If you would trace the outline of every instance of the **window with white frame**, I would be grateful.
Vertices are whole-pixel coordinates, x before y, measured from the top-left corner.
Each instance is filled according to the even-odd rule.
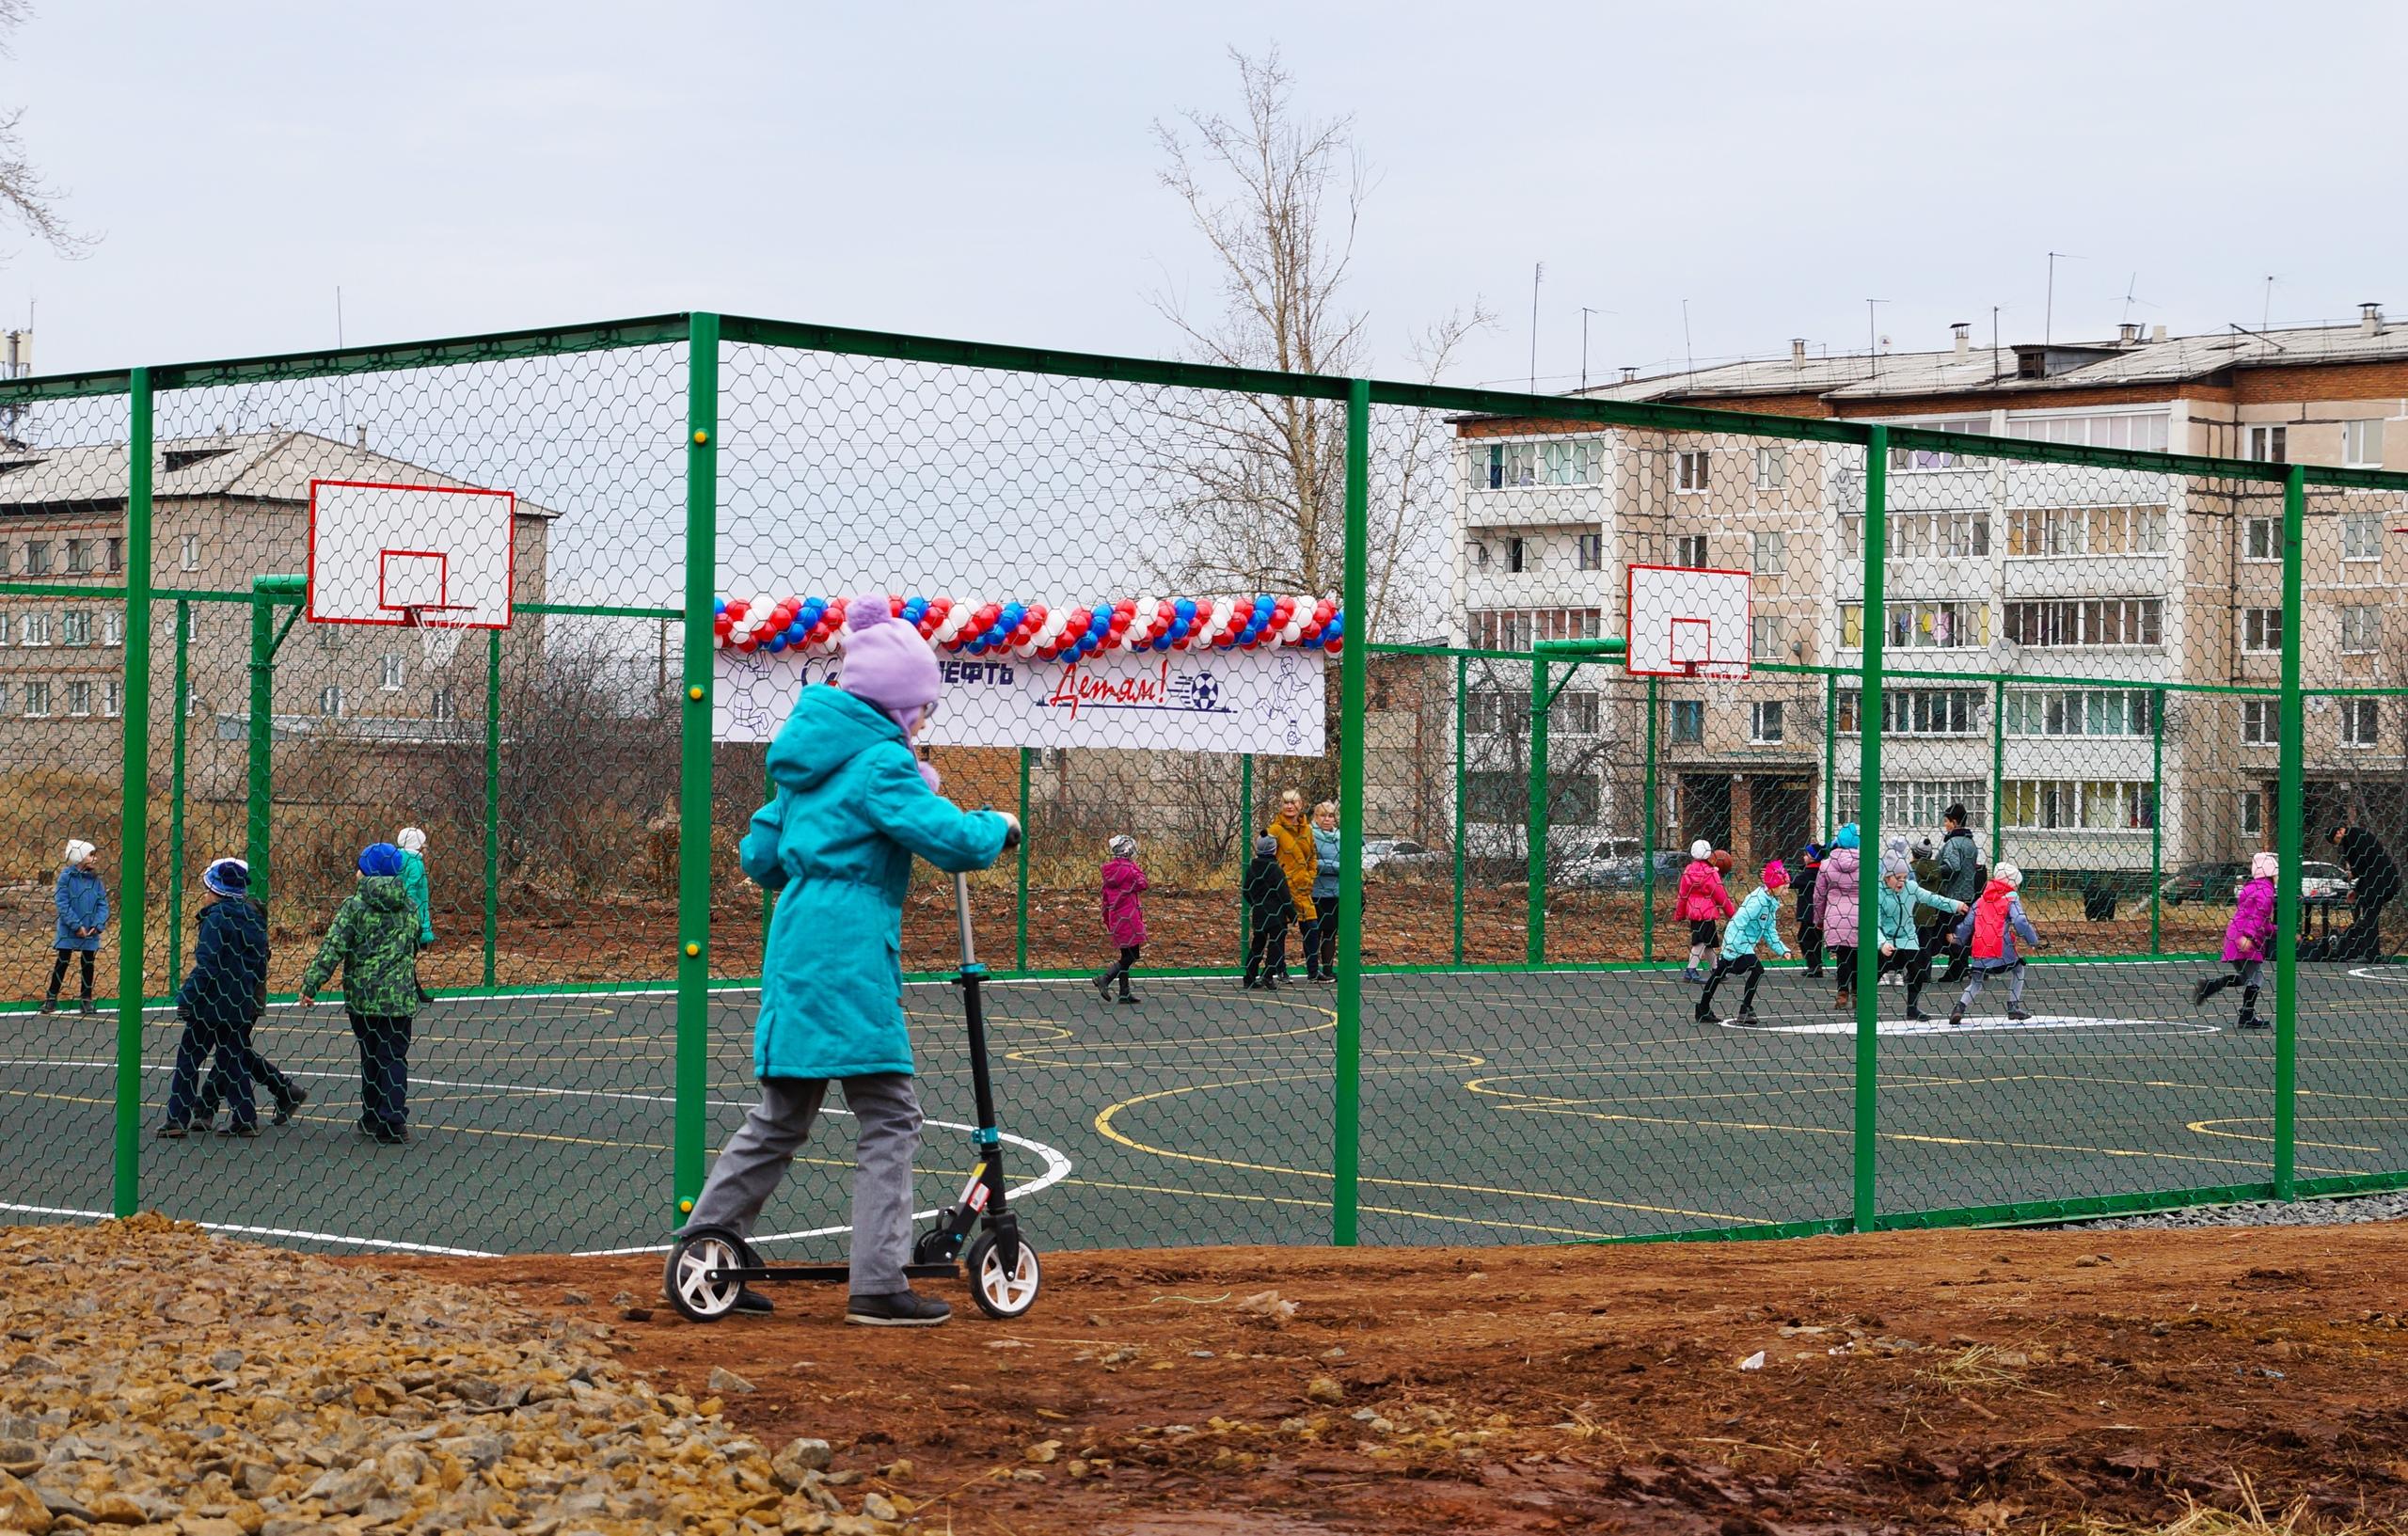
[[[1901,779],[1885,777],[1882,783],[1882,824],[1885,829],[1940,829],[1947,807],[1962,804],[1970,829],[1986,826],[1988,788],[1987,779]],[[1840,779],[1835,786],[1835,816],[1841,824],[1861,819],[1861,803],[1859,780]]]
[[[2020,416],[2010,418],[2006,425],[2007,435],[2024,440],[2147,451],[2164,451],[2169,442],[2169,417],[2164,411]]]
[[[1539,445],[1539,483],[1545,485],[1576,485],[1597,483],[1602,443],[1596,438],[1576,438],[1566,441],[1546,442]]]
[[[1593,690],[1568,690],[1558,695],[1549,710],[1549,732],[1576,736],[1594,736],[1599,734],[1602,720],[1601,696]],[[1524,709],[1527,716],[1528,703],[1525,699]]]
[[[2017,689],[2007,691],[2004,729],[2010,736],[2146,736],[2152,733],[2151,689]]]
[[[1893,515],[1886,523],[1888,560],[1986,557],[1989,551],[1989,518],[1985,512],[1941,512]]]
[[[67,713],[71,717],[88,717],[92,712],[92,684],[87,680],[70,680],[67,686]]]
[[[1988,645],[1988,606],[1972,601],[1898,601],[1886,605],[1887,643],[1894,647],[1912,649],[1955,649]],[[1861,649],[1863,614],[1861,604],[1840,605],[1842,647]]]
[[[1751,533],[1751,570],[1758,577],[1777,578],[1785,575],[1787,567],[1787,534],[1781,531],[1761,530]]]
[[[1751,616],[1751,657],[1760,660],[1779,660],[1784,657],[1788,641],[1788,627],[1786,619],[1774,615],[1758,613]]]
[[[2340,743],[2343,747],[2360,750],[2373,748],[2379,744],[2380,718],[2380,700],[2373,698],[2345,698],[2338,701],[2340,717]]]
[[[101,643],[107,647],[118,647],[123,644],[124,617],[122,613],[111,610],[103,613],[101,619]]]
[[[44,613],[28,612],[24,616],[22,627],[22,644],[28,646],[45,646],[52,643],[51,617]]]
[[[1466,613],[1466,632],[1469,644],[1478,649],[1525,651],[1539,640],[1594,639],[1600,636],[1601,610],[1597,609],[1556,609],[1533,610],[1474,610]]]
[[[1786,449],[1778,445],[1764,445],[1755,449],[1754,487],[1760,490],[1779,489],[1785,486],[1787,480]]]
[[[1483,688],[1466,692],[1466,733],[1482,736],[1503,736],[1519,740],[1529,736],[1531,723],[1530,700],[1528,694]],[[1551,733],[1593,736],[1599,734],[1602,717],[1601,695],[1592,690],[1568,690],[1556,696],[1547,715]],[[438,691],[448,705],[449,689]]]
[[[68,538],[66,542],[66,574],[76,575],[91,574],[94,569],[92,541],[81,538]]]
[[[2035,558],[2165,553],[2167,546],[2167,509],[2162,505],[2011,508],[2007,515],[2007,554],[2012,558]]]
[[[2250,608],[2242,610],[2242,648],[2244,652],[2258,653],[2279,652],[2282,642],[2282,613],[2278,608]]]
[[[1679,536],[1676,540],[1676,565],[1687,568],[1704,568],[1709,564],[1707,536],[1703,534]]]
[[[2383,521],[2373,513],[2351,513],[2341,516],[2342,558],[2346,561],[2380,561],[2382,557]]]
[[[1971,689],[1886,689],[1882,695],[1883,733],[1888,736],[1948,736],[1975,735],[1984,728],[1979,692]],[[1840,689],[1835,697],[1836,729],[1841,736],[1861,734],[1861,696],[1858,689]]]
[[[1778,700],[1751,701],[1750,707],[1750,741],[1756,744],[1779,744],[1784,740],[1784,702]]]
[[[199,570],[199,536],[194,533],[184,533],[180,537],[180,568],[186,573]]]
[[[2380,468],[2383,463],[2383,443],[2384,420],[2379,419],[2345,420],[2342,424],[2342,463],[2349,467]]]
[[[120,573],[123,569],[123,541],[121,537],[111,536],[105,540],[107,569],[112,574]]]
[[[2252,516],[2244,520],[2243,560],[2253,562],[2278,562],[2282,556],[2277,519],[2271,516]]]
[[[2251,698],[2242,703],[2241,737],[2244,745],[2273,745],[2278,743],[2279,716],[2277,701]]]
[[[24,545],[24,576],[39,577],[53,574],[53,545],[47,541],[28,541]]]
[[[15,614],[0,610],[0,647],[13,643],[15,629]]]
[[[1674,744],[1696,744],[1703,742],[1704,705],[1702,700],[1675,700],[1669,703],[1668,734]]]
[[[2241,791],[2237,797],[2238,805],[2237,827],[2242,835],[2250,838],[2262,838],[2264,831],[2264,799],[2261,793],[2254,789]]]
[[[1602,570],[1604,562],[1602,532],[1577,534],[1576,541],[1576,569],[1584,571]]]
[[[52,714],[52,685],[47,679],[24,683],[24,715],[30,718],[46,718]]]
[[[1892,450],[1891,461],[1893,471],[1919,472],[1951,470],[1972,467],[1976,462],[1975,455],[1940,449],[1895,447]],[[1969,435],[1990,435],[1991,419],[1987,415],[1915,420],[1899,424],[1921,430]]]
[[[1679,451],[1676,456],[1676,490],[1685,493],[1703,493],[1708,489],[1708,453],[1703,450]]]
[[[1537,444],[1526,442],[1490,443],[1483,453],[1475,455],[1475,488],[1494,489],[1526,487],[1535,484],[1537,477]]]
[[[2162,598],[2108,598],[2012,601],[2004,604],[2005,636],[2011,642],[2033,647],[2084,648],[2155,646],[2162,644]]]
[[[2035,830],[2102,832],[2147,831],[2154,826],[2156,812],[2155,785],[2146,781],[2024,779],[2006,781],[2002,786],[2002,820],[2005,827]]]
[[[1526,538],[1519,536],[1507,537],[1505,561],[1508,573],[1522,573],[1536,568]]]
[[[61,628],[61,643],[68,646],[89,646],[92,642],[92,614],[87,610],[69,610],[63,614]]]
[[[436,721],[446,722],[457,720],[457,710],[452,689],[447,686],[436,689],[432,694],[431,712],[432,717]],[[1522,703],[1527,715],[1528,703],[1526,698]]]
[[[2251,460],[2262,462],[2288,463],[2287,428],[2282,425],[2251,425],[2246,432],[2246,456]]]
[[[2339,610],[2340,632],[2340,649],[2343,654],[2370,654],[2379,649],[2381,638],[2381,610],[2371,605],[2344,605]]]
[[[321,689],[318,702],[319,713],[326,718],[339,718],[343,714],[344,701],[342,689],[339,686],[329,686]]]
[[[119,718],[122,713],[122,685],[119,679],[106,679],[102,684],[103,694],[102,699],[103,714],[109,718]]]
[[[380,657],[379,689],[384,691],[399,691],[404,686],[404,661],[400,655],[388,652]]]
[[[8,685],[4,681],[0,681],[0,715],[5,715],[9,712],[10,700],[12,696]]]
[[[1861,562],[1863,555],[1863,530],[1864,522],[1861,508],[1842,507],[1840,511],[1839,521],[1841,554],[1845,562]]]

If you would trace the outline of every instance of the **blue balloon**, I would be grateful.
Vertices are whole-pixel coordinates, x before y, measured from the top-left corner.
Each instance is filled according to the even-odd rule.
[[[1196,605],[1193,600],[1181,598],[1174,603],[1174,611],[1180,621],[1192,621],[1196,611]]]
[[[900,616],[906,621],[916,625],[925,614],[928,606],[927,598],[913,597],[906,602]]]
[[[716,598],[714,602],[714,616],[725,613],[727,607],[727,601],[722,598]]]

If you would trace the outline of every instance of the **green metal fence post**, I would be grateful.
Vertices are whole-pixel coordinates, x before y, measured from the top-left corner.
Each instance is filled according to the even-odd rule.
[[[1465,895],[1466,858],[1465,846],[1466,768],[1466,698],[1468,657],[1460,655],[1455,657],[1455,686],[1453,697],[1454,750],[1452,784],[1452,851],[1453,872],[1452,907],[1452,962],[1460,966],[1465,960]]]
[[[2004,722],[2004,681],[2001,678],[1993,680],[1991,765],[1988,814],[1990,824],[1990,865],[1994,868],[2003,858],[2003,836],[2004,814],[2003,802]]]
[[[1837,672],[1833,671],[1825,674],[1825,705],[1824,708],[1825,744],[1823,777],[1823,811],[1819,831],[1810,841],[1827,844],[1830,835],[1835,809],[1836,782],[1835,778],[1837,740],[1839,735],[1836,710],[1837,693]]]
[[[1853,1223],[1858,1231],[1873,1230],[1877,1219],[1878,1046],[1878,926],[1884,643],[1886,639],[1886,477],[1889,451],[1887,427],[1874,425],[1866,450],[1861,637],[1863,643],[1859,715],[1860,737],[1860,886],[1856,957],[1855,1108],[1853,1141]]]
[[[1022,830],[1017,851],[1015,917],[1015,942],[1016,971],[1025,974],[1029,968],[1028,924],[1030,838],[1027,829],[1029,825],[1031,772],[1034,749],[1024,747],[1020,751],[1017,812]]]
[[[483,893],[482,974],[484,987],[495,987],[497,978],[499,836],[501,630],[487,630],[487,664],[483,776],[484,785],[484,814],[483,861]]]
[[[1530,664],[1529,776],[1526,813],[1527,859],[1526,963],[1534,968],[1545,964],[1549,813],[1548,799],[1548,663],[1535,655]]]
[[[681,726],[675,1089],[673,1186],[679,1217],[690,1211],[705,1177],[709,1053],[708,943],[712,810],[713,683],[720,316],[697,311],[689,316],[684,612],[681,664],[685,697]]]
[[[1658,678],[1651,676],[1645,681],[1646,741],[1642,788],[1641,911],[1642,961],[1653,963],[1654,958],[1657,826],[1659,787],[1657,778],[1658,726]]]
[[[189,702],[189,668],[190,602],[180,599],[176,605],[170,803],[168,877],[168,959],[166,983],[172,990],[182,974],[182,931],[185,835],[185,783]]]
[[[306,594],[307,578],[293,576],[258,576],[253,578],[250,598],[249,717],[247,723],[247,761],[246,856],[253,896],[264,906],[272,899],[271,860],[274,734],[273,691],[275,658],[282,638],[275,624],[275,609],[279,599],[298,604]]]
[[[1367,589],[1368,544],[1368,467],[1370,410],[1369,381],[1350,380],[1346,419],[1345,555],[1341,608],[1348,629],[1340,656],[1340,897],[1334,1077],[1332,1243],[1350,1246],[1357,1241],[1361,1102],[1361,931],[1363,906],[1362,841],[1366,801],[1365,723],[1368,646],[1370,641]]]
[[[2301,865],[2304,856],[2304,801],[2303,599],[2305,472],[2295,465],[2287,471],[2283,485],[2283,595],[2279,704],[2278,855],[2275,1002],[2276,1020],[2273,1177],[2276,1198],[2288,1201],[2295,1196],[2295,1109],[2298,1032],[2298,932]]]
[[[2153,725],[2153,800],[2151,818],[2151,874],[2149,896],[2150,954],[2162,954],[2161,888],[2162,880],[2162,825],[2164,811],[2164,718],[2166,695],[2163,686],[2152,689]]]
[[[152,514],[153,391],[148,368],[135,368],[131,373],[123,676],[117,1062],[115,1087],[115,1148],[112,1211],[121,1218],[139,1210],[142,1092],[142,1037],[145,994],[145,901],[148,884],[148,822]]]
[[[1238,932],[1238,962],[1243,967],[1250,938],[1248,911],[1244,889],[1244,871],[1252,855],[1256,813],[1253,778],[1253,755],[1241,753],[1241,802],[1238,856],[1239,876],[1236,888]]]

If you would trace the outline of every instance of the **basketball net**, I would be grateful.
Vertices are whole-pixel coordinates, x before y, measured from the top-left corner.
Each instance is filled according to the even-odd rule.
[[[415,629],[418,633],[424,661],[431,671],[442,671],[448,667],[456,654],[465,632],[461,627],[425,621],[430,609],[413,606],[404,609],[404,626]]]

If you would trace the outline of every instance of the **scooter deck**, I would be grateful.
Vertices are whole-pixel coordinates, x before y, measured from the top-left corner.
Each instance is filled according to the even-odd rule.
[[[827,1283],[848,1283],[850,1277],[848,1265],[768,1265],[718,1269],[709,1272],[708,1278],[713,1285],[733,1281],[745,1284],[796,1282]],[[957,1277],[960,1272],[958,1263],[907,1263],[902,1272],[906,1279],[933,1279]]]

